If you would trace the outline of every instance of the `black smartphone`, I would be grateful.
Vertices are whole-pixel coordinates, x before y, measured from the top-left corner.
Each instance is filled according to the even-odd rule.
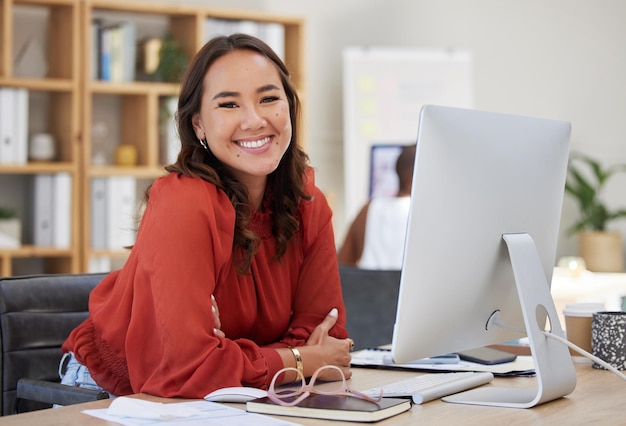
[[[461,360],[487,365],[492,365],[512,362],[518,357],[514,354],[487,347],[481,347],[479,348],[458,352],[457,352]]]

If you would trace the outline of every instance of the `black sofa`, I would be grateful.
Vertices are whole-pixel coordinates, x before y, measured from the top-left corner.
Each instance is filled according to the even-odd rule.
[[[51,407],[51,403],[42,403],[41,400],[57,400],[58,393],[67,390],[71,399],[58,400],[65,405],[105,397],[99,393],[87,392],[83,389],[65,386],[59,389],[54,386],[59,382],[58,367],[62,355],[60,347],[71,331],[75,327],[87,317],[89,293],[105,274],[48,274],[41,275],[10,277],[0,278],[0,381],[1,385],[0,400],[1,414],[5,415]],[[22,378],[21,391],[24,395],[17,399],[18,382]],[[39,401],[33,401],[29,399],[38,397]],[[28,382],[24,379],[35,379]]]

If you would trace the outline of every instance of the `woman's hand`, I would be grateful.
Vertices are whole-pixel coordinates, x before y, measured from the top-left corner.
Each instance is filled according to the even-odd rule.
[[[219,309],[216,301],[213,295],[211,295],[212,307],[212,312],[214,320],[215,325],[214,329],[214,333],[216,337],[220,337],[224,338],[225,334],[221,331],[221,323],[219,315]]]
[[[321,323],[316,327],[307,341],[306,346],[302,348],[303,354],[303,363],[305,367],[305,374],[310,377],[317,368],[326,365],[334,365],[340,368],[346,378],[350,378],[352,374],[350,368],[351,357],[349,353],[353,345],[352,339],[338,339],[329,335],[329,330],[335,325],[338,315],[337,309],[333,308]],[[328,369],[317,376],[322,380],[332,381],[341,379],[338,371],[333,369]]]

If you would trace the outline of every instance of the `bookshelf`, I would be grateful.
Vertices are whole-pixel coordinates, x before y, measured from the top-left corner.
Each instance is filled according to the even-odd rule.
[[[168,163],[163,146],[166,135],[161,114],[167,102],[178,94],[178,83],[144,79],[139,75],[104,82],[95,62],[96,38],[101,36],[92,24],[96,19],[101,26],[112,27],[125,23],[132,23],[137,52],[141,49],[140,42],[146,39],[162,39],[168,34],[180,47],[188,61],[206,41],[210,19],[280,24],[284,31],[284,58],[303,102],[305,98],[304,53],[304,23],[301,18],[244,10],[209,8],[173,3],[138,3],[103,0],[0,0],[0,87],[23,87],[36,94],[31,99],[43,97],[49,105],[47,117],[42,118],[29,115],[29,130],[31,134],[43,122],[48,123],[44,130],[52,133],[57,141],[58,159],[53,162],[29,162],[25,164],[0,164],[0,187],[8,185],[18,176],[23,182],[25,192],[32,192],[32,181],[37,174],[68,173],[72,175],[71,246],[65,249],[35,246],[23,237],[23,246],[12,249],[0,249],[0,275],[7,276],[16,272],[20,259],[35,259],[45,265],[35,272],[49,273],[58,272],[74,273],[113,269],[123,263],[129,251],[109,239],[109,229],[101,230],[96,220],[101,216],[93,207],[95,186],[106,182],[110,186],[134,181],[134,207],[139,206],[145,188],[157,177],[165,173],[163,166]],[[16,75],[13,59],[18,48],[16,41],[32,8],[45,15],[47,27],[46,39],[47,75],[33,78]],[[129,149],[136,161],[124,166],[116,164],[116,153],[121,145]],[[33,204],[24,200],[19,216],[24,220],[23,227],[28,229],[33,213]],[[138,213],[125,224],[126,228],[135,226]]]
[[[25,90],[27,94],[28,111],[25,117],[12,111],[2,111],[3,127],[9,122],[25,129],[26,133],[19,138],[18,150],[24,154],[19,158],[4,156],[0,159],[0,183],[3,195],[0,203],[6,203],[16,211],[22,225],[22,245],[14,248],[0,248],[0,275],[6,276],[33,271],[49,273],[62,272],[80,272],[80,213],[79,208],[80,178],[80,133],[79,106],[80,99],[79,50],[79,0],[0,0],[0,88]],[[71,240],[61,247],[51,244],[35,245],[34,207],[37,203],[32,198],[35,176],[48,175],[69,175],[71,180],[70,194],[64,194],[69,202],[64,205],[64,216],[69,215],[70,229],[63,228],[64,235]],[[43,132],[53,136],[56,154],[52,161],[33,161],[27,159],[28,134]],[[39,44],[34,36],[37,31],[41,31]]]

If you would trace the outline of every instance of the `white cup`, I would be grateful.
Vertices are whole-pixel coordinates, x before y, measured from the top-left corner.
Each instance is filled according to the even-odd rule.
[[[35,161],[51,161],[55,159],[56,155],[56,150],[54,138],[50,133],[36,133],[31,136],[29,151],[29,159]]]

